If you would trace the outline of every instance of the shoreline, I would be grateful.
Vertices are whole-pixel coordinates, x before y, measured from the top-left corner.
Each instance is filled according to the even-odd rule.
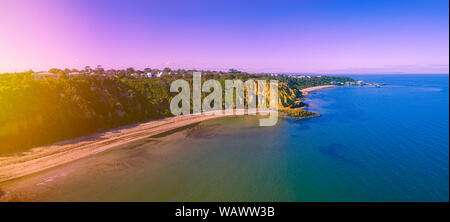
[[[228,117],[239,115],[237,112],[243,112],[237,109],[235,114],[227,115],[223,111],[221,114],[207,115],[204,114],[198,115],[193,114],[169,117],[132,124],[112,129],[102,132],[76,138],[55,143],[51,145],[42,146],[33,148],[27,151],[5,156],[0,156],[0,185],[13,185],[15,182],[32,175],[39,175],[51,169],[71,163],[108,150],[147,138],[161,135],[165,135],[182,128],[197,124],[204,121],[217,118]],[[303,95],[307,95],[312,91],[337,86],[333,85],[323,85],[301,89]],[[4,201],[9,192],[0,188],[0,202]],[[302,118],[292,118],[295,119],[305,119],[320,116],[320,113],[314,116]],[[244,115],[249,110],[244,110]]]
[[[12,155],[0,157],[0,184],[4,183],[30,175],[38,173],[42,171],[78,160],[110,149],[122,145],[150,137],[166,133],[171,131],[207,120],[221,117],[232,116],[223,114],[217,115],[196,115],[191,114],[187,115],[170,117],[136,124],[133,124],[99,133],[57,143],[51,145],[32,148],[31,150]]]
[[[31,175],[40,173],[46,170],[88,157],[111,149],[116,147],[141,140],[146,138],[169,134],[172,132],[182,128],[197,124],[204,121],[217,118],[236,116],[246,114],[248,110],[242,111],[237,109],[235,113],[227,115],[225,113],[209,115],[211,112],[200,114],[193,114],[169,117],[145,122],[132,124],[103,132],[55,143],[51,145],[36,147],[24,152],[6,156],[0,156],[0,185]],[[265,113],[271,111],[259,111],[259,113]]]
[[[336,85],[323,85],[321,86],[309,87],[301,90],[301,91],[304,97],[305,96],[309,94],[309,92],[317,90],[326,88],[337,87]]]
[[[164,119],[151,120],[146,122],[136,123],[112,129],[106,131],[55,143],[54,144],[32,148],[30,150],[6,156],[0,156],[0,184],[41,172],[51,168],[72,162],[110,149],[115,147],[154,136],[167,133],[180,128],[199,123],[206,120],[230,116],[235,116],[240,114],[225,115],[222,111],[222,114],[208,115],[195,115],[193,114],[162,118]],[[337,86],[333,85],[323,85],[301,89],[303,95],[307,95],[310,91]]]

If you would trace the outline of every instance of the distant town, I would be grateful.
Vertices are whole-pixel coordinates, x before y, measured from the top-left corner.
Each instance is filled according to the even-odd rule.
[[[142,70],[135,69],[131,67],[124,69],[109,69],[105,70],[100,64],[94,68],[87,66],[82,69],[65,69],[53,68],[47,71],[43,71],[35,72],[31,70],[27,72],[36,77],[37,78],[42,78],[51,77],[55,78],[64,77],[70,78],[79,75],[94,75],[108,77],[128,77],[151,78],[174,77],[180,78],[184,77],[188,78],[192,77],[194,71],[201,71],[203,75],[216,76],[226,74],[251,74],[249,73],[240,71],[236,69],[230,69],[227,71],[218,71],[190,69],[172,69],[168,67],[161,69],[146,68]],[[345,81],[347,82],[332,81],[330,84],[340,86],[360,86],[369,85],[377,87],[384,85],[383,83],[369,83],[360,80],[356,81]],[[264,73],[260,73],[261,75],[276,76],[284,76],[299,79],[309,79],[315,77],[322,77],[322,75],[310,74],[273,73],[271,74]]]
[[[69,77],[78,75],[82,74],[119,77],[122,76],[139,77],[158,78],[166,76],[188,77],[192,77],[193,72],[200,71],[205,75],[217,75],[233,73],[236,74],[251,74],[249,73],[240,71],[236,69],[230,69],[227,71],[213,71],[209,70],[185,69],[172,69],[168,67],[161,69],[156,69],[146,68],[142,70],[135,69],[131,67],[126,69],[111,69],[105,70],[100,64],[96,68],[92,68],[89,66],[87,66],[83,69],[63,69],[53,68],[47,71],[43,71],[35,72],[31,70],[29,72],[33,75],[37,77],[53,77],[57,78],[61,76],[65,76]],[[313,75],[281,73],[275,73],[271,74],[263,73],[258,73],[263,75],[278,76],[289,76],[295,78],[304,78],[321,77],[321,75]]]

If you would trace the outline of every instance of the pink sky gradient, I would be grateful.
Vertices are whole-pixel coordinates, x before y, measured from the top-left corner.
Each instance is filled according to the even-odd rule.
[[[0,72],[11,72],[32,69],[36,71],[52,68],[81,68],[87,65],[94,67],[99,64],[106,68],[161,68],[166,67],[223,70],[234,68],[250,72],[293,72],[340,73],[448,73],[449,43],[448,1],[388,1],[300,1],[293,2],[259,1],[258,5],[253,1],[246,2],[238,1],[215,2],[211,1],[169,1],[120,1],[18,0],[1,0],[0,5]]]

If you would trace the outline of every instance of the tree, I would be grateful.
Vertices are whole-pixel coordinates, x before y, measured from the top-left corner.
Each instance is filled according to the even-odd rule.
[[[51,73],[59,74],[63,72],[61,69],[55,68],[50,69],[48,72]]]
[[[58,78],[63,79],[68,79],[68,73],[64,72],[60,72],[62,73],[59,73]]]
[[[90,73],[92,70],[90,66],[85,66],[85,68],[84,68],[86,73]]]
[[[96,74],[104,74],[104,70],[101,65],[97,65],[97,67],[95,71]]]
[[[129,74],[135,73],[135,69],[131,67],[130,67],[126,69],[126,74],[131,75]]]
[[[241,71],[236,70],[238,69],[233,69],[233,67],[231,70],[230,68],[228,72],[231,73],[241,73]]]
[[[110,70],[106,70],[106,74],[107,74],[111,75],[116,74],[116,70],[112,69],[108,69]]]

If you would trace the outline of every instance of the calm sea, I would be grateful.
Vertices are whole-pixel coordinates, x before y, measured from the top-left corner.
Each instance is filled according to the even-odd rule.
[[[370,87],[347,87],[331,88],[313,92],[309,96],[310,110],[322,114],[321,117],[305,120],[281,119],[275,127],[258,127],[256,119],[251,117],[232,117],[208,121],[165,137],[149,139],[112,150],[71,164],[67,166],[68,178],[56,191],[41,196],[39,200],[105,201],[449,201],[449,75],[365,75],[353,77],[368,82],[379,82],[391,84],[380,88]],[[71,168],[78,169],[72,173]]]

